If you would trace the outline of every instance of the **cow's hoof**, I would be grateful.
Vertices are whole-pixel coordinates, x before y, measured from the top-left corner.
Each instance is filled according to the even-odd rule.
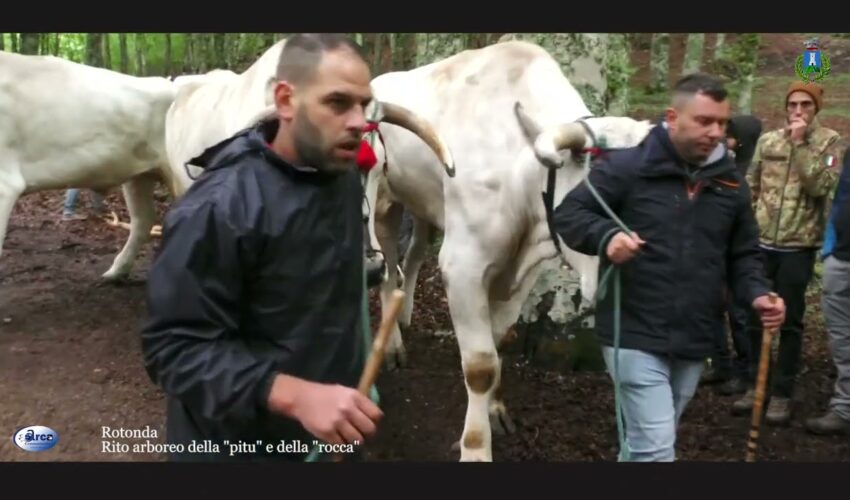
[[[514,434],[516,431],[516,426],[508,413],[503,403],[496,401],[491,407],[489,414],[491,427],[494,434],[501,435]]]
[[[488,452],[484,449],[474,449],[470,450],[461,450],[460,462],[492,462],[492,458],[490,457]]]
[[[393,371],[407,367],[408,363],[406,352],[403,348],[397,351],[387,352],[384,359],[385,361],[385,368],[389,371]]]
[[[143,280],[133,279],[127,274],[109,275],[104,274],[96,286],[102,287],[107,286],[121,287],[138,286],[144,285],[147,282]]]

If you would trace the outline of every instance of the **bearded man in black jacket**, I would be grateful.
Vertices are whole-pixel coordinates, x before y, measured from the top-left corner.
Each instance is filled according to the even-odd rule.
[[[338,445],[359,445],[374,435],[383,412],[367,397],[355,390],[365,361],[362,325],[363,267],[362,184],[355,162],[366,122],[366,108],[372,100],[370,71],[359,46],[343,35],[297,35],[289,39],[281,53],[274,96],[277,115],[212,147],[190,162],[206,170],[169,212],[163,226],[163,242],[148,279],[148,318],[141,335],[146,371],[167,395],[167,441],[184,449],[169,456],[174,460],[302,460],[315,439]],[[189,444],[208,441],[219,447],[218,453],[190,453]],[[230,453],[229,445],[241,442],[258,445],[254,453]]]

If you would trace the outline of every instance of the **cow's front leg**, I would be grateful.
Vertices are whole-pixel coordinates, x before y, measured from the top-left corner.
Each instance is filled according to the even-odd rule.
[[[16,202],[24,190],[25,182],[18,170],[16,165],[13,165],[11,160],[6,161],[0,156],[0,255],[2,255],[2,249],[12,211]]]
[[[465,387],[467,391],[468,403],[465,421],[460,443],[460,461],[492,461],[491,429],[489,417],[489,408],[493,392],[500,382],[500,363],[493,336],[486,288],[484,284],[486,259],[478,252],[466,245],[455,244],[451,239],[446,239],[440,253],[440,262],[447,293],[449,307],[459,346]]]

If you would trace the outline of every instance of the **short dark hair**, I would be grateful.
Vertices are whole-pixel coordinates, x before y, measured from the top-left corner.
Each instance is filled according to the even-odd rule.
[[[697,94],[702,94],[707,96],[718,102],[722,102],[726,100],[728,93],[720,79],[714,76],[704,73],[693,73],[685,76],[676,82],[673,88],[672,99],[674,103],[679,102],[684,99],[689,99]]]
[[[324,52],[346,47],[359,57],[363,62],[368,64],[362,47],[349,37],[343,34],[317,33],[319,34],[297,34],[287,39],[279,57],[276,74],[278,80],[284,80],[294,83],[301,83],[312,78]]]

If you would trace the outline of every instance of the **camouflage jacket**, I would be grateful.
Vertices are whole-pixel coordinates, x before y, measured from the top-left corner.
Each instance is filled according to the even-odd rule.
[[[816,248],[822,245],[829,204],[839,176],[843,153],[838,132],[819,125],[817,118],[806,133],[806,142],[801,146],[795,147],[781,128],[760,136],[747,178],[753,197],[753,207],[760,230],[761,243],[769,246],[791,248]]]

